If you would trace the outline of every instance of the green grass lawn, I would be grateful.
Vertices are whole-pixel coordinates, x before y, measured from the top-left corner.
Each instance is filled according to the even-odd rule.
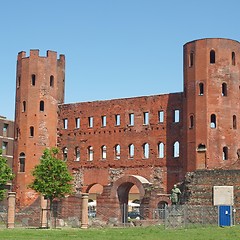
[[[89,229],[85,230],[79,229],[22,229],[0,229],[0,239],[33,240],[37,239],[42,240],[49,239],[53,240],[54,239],[63,240],[82,239],[93,240],[97,239],[108,240],[174,240],[215,240],[240,240],[240,226],[235,226],[233,227],[228,227],[224,228],[216,227],[207,228],[189,229],[170,230],[166,230],[161,227],[143,227],[121,228],[116,229],[116,228]]]

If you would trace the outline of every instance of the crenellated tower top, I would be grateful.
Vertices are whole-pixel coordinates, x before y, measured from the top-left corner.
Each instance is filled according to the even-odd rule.
[[[22,51],[18,53],[17,59],[20,60],[24,58],[39,58],[37,57],[46,58],[50,58],[57,59],[57,52],[49,50],[46,52],[46,56],[39,56],[39,49],[31,49],[30,52],[29,56],[27,56],[25,51]],[[65,61],[65,55],[61,54],[60,53],[58,60]]]

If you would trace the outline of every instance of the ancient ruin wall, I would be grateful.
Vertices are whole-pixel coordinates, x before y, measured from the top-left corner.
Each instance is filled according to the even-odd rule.
[[[59,106],[59,132],[58,145],[65,155],[69,168],[80,175],[78,186],[83,188],[96,183],[103,185],[107,185],[114,182],[121,176],[131,174],[142,176],[155,184],[160,186],[164,191],[168,191],[174,183],[178,181],[182,173],[182,165],[183,157],[181,149],[182,137],[182,93],[152,96],[90,102],[71,104],[66,104]],[[173,151],[175,142],[180,142],[179,152],[174,158]],[[149,144],[149,152],[148,156],[144,156],[144,144]],[[134,156],[130,156],[129,145],[134,144]],[[134,113],[134,124],[130,122],[129,115]],[[159,146],[160,142],[165,147],[161,155]],[[175,117],[175,110],[179,110],[179,122]],[[116,145],[120,145],[120,153],[116,154]],[[93,154],[93,160],[89,155],[90,148],[92,148]],[[164,117],[160,120],[160,112],[164,112]],[[144,121],[144,113],[148,115],[148,119]],[[91,117],[93,120],[93,125],[88,124]],[[117,115],[120,116],[120,121],[116,121]],[[103,153],[104,146],[107,150]]]

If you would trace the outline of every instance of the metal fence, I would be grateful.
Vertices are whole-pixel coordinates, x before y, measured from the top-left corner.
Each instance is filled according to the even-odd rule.
[[[218,224],[218,207],[214,206],[202,206],[180,205],[174,205],[172,206],[167,207],[164,209],[165,213],[165,220],[164,222],[165,228],[187,228],[206,227],[213,226],[213,225],[217,226]]]
[[[7,223],[7,208],[4,206],[0,206],[0,228],[5,228]]]
[[[190,228],[207,227],[215,225],[216,227],[218,224],[218,207],[214,206],[203,206],[181,205],[174,205],[159,209],[153,208],[145,208],[141,206],[135,209],[131,208],[127,205],[123,205],[118,208],[101,207],[101,209],[97,207],[89,207],[88,215],[89,219],[89,227],[123,227],[138,226],[159,225],[163,225],[166,229],[177,228]],[[29,228],[33,227],[35,228],[42,227],[43,215],[47,220],[45,227],[55,227],[59,228],[70,227],[81,227],[81,206],[70,201],[67,206],[63,206],[59,203],[53,207],[51,212],[49,208],[43,209],[37,205],[32,207],[17,209],[15,215],[15,227]],[[0,227],[6,227],[7,217],[7,209],[3,207],[0,211]],[[232,218],[233,225],[240,223],[240,209],[233,209]]]
[[[112,218],[104,223],[117,226],[129,226],[164,225],[165,229],[178,228],[193,228],[217,226],[219,225],[219,211],[218,206],[187,205],[174,205],[159,209],[151,208],[145,208],[141,207],[132,211],[127,211],[128,206],[123,205],[121,210],[121,214],[120,218]],[[240,208],[232,208],[231,218],[232,225],[240,224]],[[107,215],[105,213],[112,210],[106,208],[101,214],[101,215],[94,213],[92,218],[93,222]]]
[[[40,206],[31,206],[33,207],[29,207],[18,209],[16,209],[15,216],[15,227],[21,227],[25,228],[32,227],[38,227],[40,226],[41,218],[41,210]]]
[[[80,227],[80,220],[81,206],[75,202],[69,202],[63,206],[61,201],[56,201],[58,202],[54,202],[51,210],[49,204],[44,208],[41,207],[39,202],[30,207],[26,207],[22,206],[21,208],[16,208],[15,215],[15,227],[32,228],[38,228],[61,227],[59,228],[68,227]]]

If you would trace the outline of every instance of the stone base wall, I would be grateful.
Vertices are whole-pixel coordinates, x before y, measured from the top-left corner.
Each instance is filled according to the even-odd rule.
[[[240,208],[240,170],[198,170],[196,171],[187,173],[185,178],[181,186],[183,194],[181,196],[181,203],[185,204],[196,205],[213,205],[213,186],[234,186],[234,204],[236,208]]]

